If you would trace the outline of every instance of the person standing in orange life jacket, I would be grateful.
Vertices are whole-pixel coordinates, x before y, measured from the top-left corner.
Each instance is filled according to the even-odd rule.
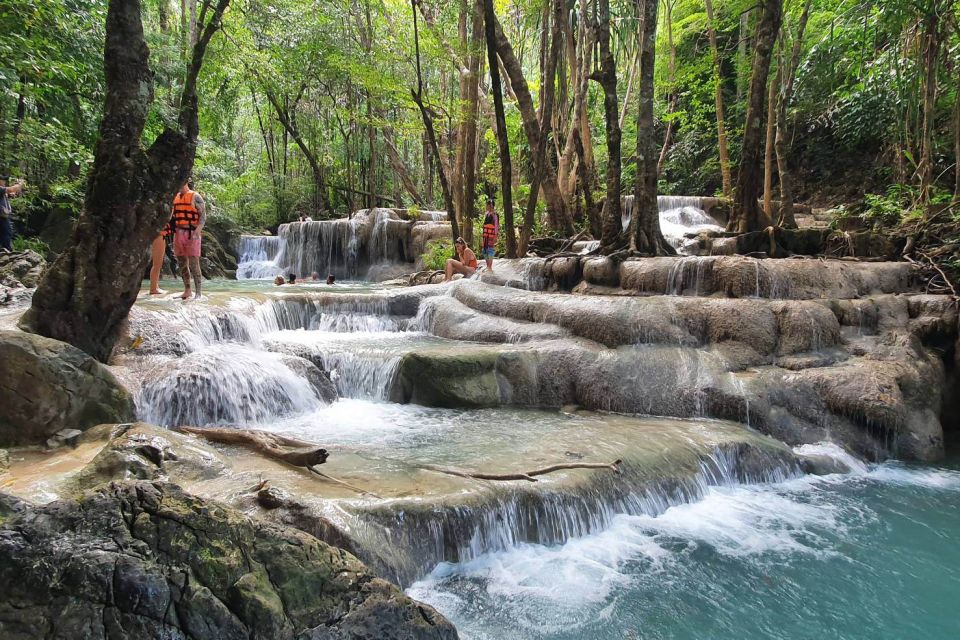
[[[492,198],[488,198],[486,205],[486,212],[482,229],[482,245],[481,256],[485,259],[486,263],[487,271],[492,271],[493,260],[497,241],[500,229],[500,223],[498,214],[494,211],[494,202]]]
[[[174,199],[173,212],[171,223],[173,230],[173,249],[185,287],[184,293],[179,297],[185,300],[191,297],[191,276],[194,284],[193,296],[198,299],[201,294],[202,275],[200,265],[202,230],[206,221],[205,205],[201,196],[192,189],[192,182],[186,182],[180,189]]]

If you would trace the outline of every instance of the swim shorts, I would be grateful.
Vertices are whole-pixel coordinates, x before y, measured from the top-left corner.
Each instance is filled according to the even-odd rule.
[[[494,257],[495,249],[491,245],[490,247],[484,246],[481,251],[481,255],[484,259],[488,259],[492,260]]]
[[[191,234],[188,230],[182,229],[177,229],[174,234],[173,245],[174,256],[179,257],[201,257],[201,233],[196,231]]]

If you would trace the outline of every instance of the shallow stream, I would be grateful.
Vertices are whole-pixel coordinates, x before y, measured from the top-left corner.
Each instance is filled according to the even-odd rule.
[[[435,606],[456,624],[463,639],[593,640],[635,638],[960,638],[960,463],[916,467],[895,462],[866,466],[831,445],[807,445],[806,450],[844,460],[856,470],[852,474],[815,477],[787,473],[780,482],[739,484],[724,474],[664,508],[617,513],[568,530],[577,534],[556,545],[530,544],[502,538],[492,551],[474,545],[466,561],[441,563],[408,587],[408,594]],[[507,409],[444,409],[389,403],[386,392],[398,358],[412,349],[448,348],[455,343],[416,330],[415,318],[389,316],[372,307],[342,308],[310,317],[309,327],[257,316],[240,339],[204,334],[188,306],[168,298],[146,303],[148,309],[190,314],[197,335],[185,359],[201,360],[232,384],[218,394],[253,410],[239,417],[249,424],[342,448],[367,460],[402,461],[399,477],[418,464],[488,467],[505,470],[563,456],[604,459],[623,449],[652,460],[684,438],[694,450],[703,432],[715,439],[746,428],[728,423],[630,418],[611,414]],[[323,358],[342,399],[327,406],[279,359],[277,344],[304,349]],[[162,424],[232,422],[231,414],[210,416],[202,403],[185,414],[162,395],[140,398],[141,416]],[[263,308],[262,294],[277,292],[261,281],[209,285],[207,305],[243,308],[234,297]],[[281,291],[373,293],[379,288],[349,283],[332,287],[310,284]],[[395,497],[425,492],[409,471],[409,483],[398,481]],[[353,483],[361,479],[331,467]]]

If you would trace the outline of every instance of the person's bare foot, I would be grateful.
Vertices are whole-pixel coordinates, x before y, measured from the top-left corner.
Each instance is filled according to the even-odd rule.
[[[166,290],[160,289],[155,289],[157,290],[152,290],[149,295],[162,295],[167,293]]]
[[[202,297],[200,292],[198,291],[193,295],[193,299],[198,300]]]
[[[180,297],[180,299],[185,300],[189,299],[191,297],[192,293],[191,289],[187,288]]]

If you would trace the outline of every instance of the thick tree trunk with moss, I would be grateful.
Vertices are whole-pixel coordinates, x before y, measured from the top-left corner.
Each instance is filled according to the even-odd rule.
[[[763,123],[767,97],[767,84],[773,49],[782,19],[782,0],[764,0],[761,6],[762,10],[757,26],[749,95],[734,213],[728,225],[729,229],[742,233],[764,229],[772,223],[760,207],[758,200],[762,189],[763,173],[763,144],[764,132]]]
[[[140,0],[111,0],[107,13],[104,63],[106,94],[103,116],[82,211],[71,244],[48,269],[19,325],[25,330],[67,342],[104,362],[108,360],[121,333],[122,326],[138,294],[149,255],[148,247],[170,217],[170,208],[175,191],[187,180],[193,165],[198,133],[196,82],[206,48],[218,25],[229,0],[219,0],[215,6],[204,4],[199,17],[202,26],[208,13],[212,13],[196,42],[182,92],[178,129],[166,129],[147,150],[142,147],[142,135],[153,98],[153,74],[149,67],[149,54],[141,21],[142,9]]]
[[[657,204],[657,167],[658,159],[657,146],[654,134],[654,77],[658,0],[638,0],[637,5],[642,21],[642,48],[640,56],[640,82],[638,94],[637,144],[636,149],[637,173],[630,227],[630,246],[632,250],[653,255],[672,255],[676,253],[662,235]]]

